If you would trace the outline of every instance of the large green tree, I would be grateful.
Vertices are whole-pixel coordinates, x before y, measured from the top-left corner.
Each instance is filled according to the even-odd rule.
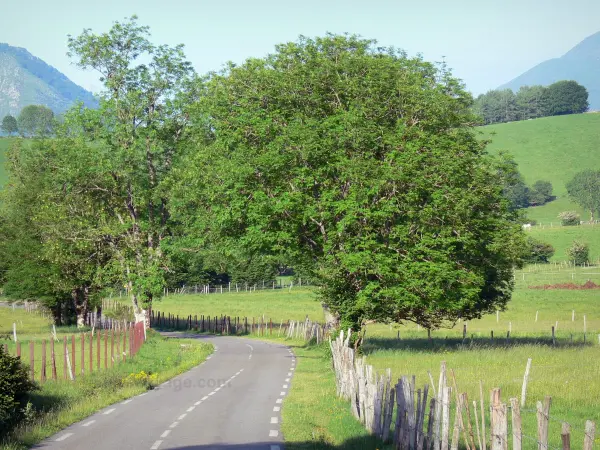
[[[79,67],[99,71],[105,89],[100,95],[100,107],[96,110],[83,109],[71,112],[65,119],[65,127],[69,135],[82,136],[93,146],[101,148],[94,163],[95,170],[107,175],[110,180],[111,202],[104,207],[107,216],[114,219],[108,223],[107,234],[111,236],[113,261],[122,283],[127,286],[137,316],[140,320],[152,300],[162,294],[168,262],[160,243],[170,234],[169,204],[163,184],[179,154],[188,121],[185,109],[196,95],[196,86],[190,82],[195,76],[191,65],[185,58],[182,46],[155,45],[149,41],[149,27],[139,26],[135,16],[123,22],[116,22],[107,33],[96,34],[87,29],[79,37],[69,37],[69,51]]]
[[[552,84],[545,89],[544,94],[544,99],[546,111],[546,115],[552,116],[557,115],[573,114],[582,113],[588,110],[589,105],[588,100],[588,93],[586,88],[575,81],[569,80],[563,80]]]
[[[590,211],[590,220],[594,220],[594,212],[598,216],[600,213],[600,170],[586,170],[576,174],[566,185],[567,191],[570,197],[583,208]]]
[[[43,105],[28,105],[22,109],[17,119],[19,132],[24,136],[31,137],[41,137],[50,135],[53,132],[55,124],[54,114],[51,109]]]
[[[249,254],[281,254],[311,270],[312,278],[320,280],[322,298],[342,317],[344,325],[360,326],[364,319],[412,321],[431,328],[453,323],[459,318],[471,319],[504,307],[511,296],[513,266],[519,262],[524,237],[502,194],[501,179],[472,128],[477,118],[471,115],[472,100],[459,81],[444,69],[394,49],[379,49],[375,42],[352,36],[330,35],[276,46],[276,53],[261,59],[252,59],[212,76],[193,117],[198,125],[194,156],[173,174],[178,179],[173,192],[176,219],[189,224],[200,248],[209,243],[227,253],[242,248]]]
[[[6,115],[3,119],[1,127],[2,131],[8,134],[9,136],[14,134],[18,132],[18,126],[16,118],[11,115]]]

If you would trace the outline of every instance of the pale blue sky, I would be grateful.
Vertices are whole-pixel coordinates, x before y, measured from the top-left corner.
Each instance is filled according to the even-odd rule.
[[[23,47],[64,73],[75,82],[95,92],[100,86],[95,73],[82,71],[71,65],[66,55],[67,34],[78,35],[84,27],[106,32],[113,21],[137,13],[141,23],[150,26],[154,43],[185,44],[188,58],[200,73],[218,69],[226,61],[241,62],[249,56],[263,56],[272,51],[275,44],[296,39],[299,34],[310,36],[322,35],[328,31],[336,33],[349,32],[376,39],[382,45],[402,48],[412,55],[422,53],[427,61],[439,61],[443,55],[456,75],[465,81],[468,89],[477,94],[507,82],[541,61],[560,56],[586,37],[600,30],[600,0],[375,0],[371,1],[339,0],[304,0],[291,2],[283,0],[228,1],[182,0],[108,0],[91,2],[68,0],[34,0],[22,1],[0,0],[0,42]]]

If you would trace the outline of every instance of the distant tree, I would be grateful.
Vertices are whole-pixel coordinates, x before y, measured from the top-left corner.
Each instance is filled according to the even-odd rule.
[[[546,203],[552,199],[552,185],[549,181],[537,180],[533,185],[530,190],[529,197],[529,201],[530,205],[542,205]]]
[[[572,244],[567,250],[567,255],[570,261],[572,261],[576,265],[582,265],[589,262],[589,244],[581,241],[575,240]]]
[[[571,114],[582,113],[588,110],[589,105],[588,100],[588,93],[586,88],[575,81],[565,81],[559,81],[547,87],[545,91],[544,99],[546,111],[544,115],[549,116]]]
[[[594,213],[600,213],[600,170],[586,170],[576,174],[567,184],[566,186],[568,194],[571,198],[573,200],[583,208],[590,211],[590,220],[594,220]]]
[[[555,251],[553,246],[540,240],[528,236],[526,250],[526,254],[524,258],[525,261],[531,263],[548,263],[550,258],[554,255]]]
[[[561,224],[564,226],[572,226],[579,225],[580,223],[580,216],[574,211],[566,211],[559,213],[558,218],[562,219],[561,220]]]
[[[545,88],[536,84],[536,86],[522,86],[516,94],[516,104],[520,121],[521,120],[533,119],[536,118],[543,117],[545,113]]]
[[[529,206],[529,198],[530,194],[529,189],[525,183],[522,176],[518,170],[518,166],[512,155],[505,153],[500,153],[499,160],[496,169],[500,178],[504,197],[508,200],[511,211]]]
[[[46,136],[52,133],[54,128],[54,112],[49,108],[42,105],[29,105],[24,107],[18,117],[18,129],[23,136],[36,137]]]
[[[11,115],[6,115],[3,119],[1,127],[2,130],[10,136],[11,135],[18,132],[18,127],[17,120]]]

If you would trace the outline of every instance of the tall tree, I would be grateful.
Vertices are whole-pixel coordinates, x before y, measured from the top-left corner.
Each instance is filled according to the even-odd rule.
[[[537,85],[535,86],[522,86],[516,94],[516,104],[518,111],[520,121],[521,120],[533,119],[543,117],[547,108],[545,105],[545,87]]]
[[[375,42],[352,36],[330,35],[276,46],[276,53],[262,59],[251,59],[239,66],[231,65],[223,72],[212,77],[198,106],[196,120],[206,124],[193,157],[182,169],[174,191],[177,219],[190,224],[200,247],[209,241],[226,253],[242,247],[250,254],[285,254],[311,270],[312,278],[321,280],[321,296],[341,316],[343,325],[358,328],[365,319],[412,321],[431,328],[453,323],[459,318],[475,318],[505,306],[510,297],[513,266],[518,263],[523,242],[521,230],[502,195],[500,181],[472,127],[476,119],[470,112],[472,98],[448,71],[393,49],[379,49]]]
[[[180,144],[188,121],[184,108],[195,94],[195,85],[190,84],[195,75],[191,65],[185,58],[182,45],[171,47],[164,45],[156,46],[149,41],[149,28],[138,24],[135,15],[123,23],[116,22],[107,33],[95,34],[87,28],[79,37],[69,37],[70,54],[81,68],[99,71],[105,89],[100,95],[100,107],[96,110],[82,109],[66,118],[67,128],[72,135],[82,134],[105,150],[98,158],[98,167],[112,179],[114,196],[108,212],[119,221],[110,232],[114,239],[113,255],[118,264],[122,281],[127,285],[137,317],[140,321],[153,299],[161,295],[167,262],[160,243],[169,233],[169,207],[163,184],[170,172],[180,150]]]
[[[588,110],[589,105],[588,100],[588,93],[586,88],[575,81],[569,81],[563,80],[555,83],[547,87],[544,98],[546,110],[546,115],[560,115],[582,113]]]
[[[34,137],[42,137],[47,136],[53,132],[55,123],[53,111],[48,107],[41,105],[28,105],[22,109],[18,117],[18,130],[23,136]]]
[[[590,220],[594,220],[594,213],[600,214],[600,170],[586,170],[576,174],[566,185],[567,191],[570,197],[583,208],[590,211]]]
[[[14,134],[18,132],[18,126],[17,121],[14,117],[10,115],[6,115],[3,119],[1,127],[2,131],[8,134],[9,136]]]

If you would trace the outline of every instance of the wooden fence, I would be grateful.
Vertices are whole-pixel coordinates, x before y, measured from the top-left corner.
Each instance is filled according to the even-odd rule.
[[[328,333],[329,329],[327,325],[312,321],[308,317],[303,321],[286,320],[278,323],[264,317],[255,318],[241,317],[233,317],[225,315],[216,316],[204,315],[189,315],[185,317],[153,310],[150,316],[150,324],[152,328],[189,331],[194,331],[202,333],[211,333],[225,335],[245,335],[272,336],[302,339],[309,341],[313,339],[319,344]]]
[[[513,450],[522,450],[524,437],[537,450],[548,450],[551,397],[546,396],[543,402],[538,401],[536,410],[537,428],[536,436],[525,434],[522,424],[521,409],[526,392],[526,382],[531,359],[528,363],[524,380],[521,405],[516,397],[509,399],[509,404],[502,402],[500,388],[495,388],[490,393],[489,411],[485,407],[483,388],[480,383],[480,399],[470,403],[466,393],[459,393],[453,371],[451,371],[453,387],[449,387],[446,366],[442,362],[437,394],[431,377],[431,397],[429,383],[418,389],[414,377],[403,376],[392,386],[391,370],[387,369],[383,375],[375,372],[372,366],[366,364],[365,357],[357,358],[354,349],[349,347],[350,331],[344,338],[343,330],[335,341],[330,341],[338,395],[350,401],[352,414],[372,433],[386,442],[393,442],[394,448],[404,450],[457,450],[462,438],[466,450],[507,450],[511,441]],[[592,450],[595,434],[595,423],[588,420],[585,424],[583,450]],[[563,421],[561,431],[562,450],[571,450],[571,425]],[[510,409],[512,434],[509,436],[508,415]],[[454,425],[450,429],[452,405],[454,408]]]
[[[80,376],[96,371],[109,368],[134,356],[142,346],[145,341],[145,335],[143,323],[133,324],[129,323],[122,327],[115,327],[111,329],[97,330],[87,333],[73,334],[69,337],[65,336],[52,338],[48,340],[22,342],[18,341],[10,346],[6,342],[3,347],[5,352],[10,353],[29,363],[28,368],[31,380],[43,383],[50,379],[55,380],[75,380]]]

